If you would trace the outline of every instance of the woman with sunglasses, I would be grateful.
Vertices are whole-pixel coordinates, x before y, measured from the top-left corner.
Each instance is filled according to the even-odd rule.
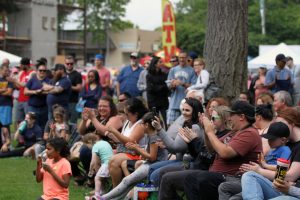
[[[50,80],[47,76],[46,71],[47,73],[47,68],[45,64],[42,62],[38,62],[36,65],[36,75],[31,78],[27,83],[25,87],[24,94],[28,96],[29,96],[28,104],[28,108],[30,112],[34,112],[36,115],[36,121],[39,126],[40,126],[43,130],[45,126],[48,119],[48,111],[46,99],[47,95],[43,90],[42,88],[44,83],[50,84]]]

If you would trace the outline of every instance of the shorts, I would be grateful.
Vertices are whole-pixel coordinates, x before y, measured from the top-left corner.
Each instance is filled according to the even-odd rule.
[[[26,102],[18,102],[16,112],[16,121],[19,122],[23,121],[25,118],[25,116],[28,111],[28,103]]]
[[[12,122],[12,107],[10,106],[0,106],[0,122],[2,126],[7,126],[11,124]]]
[[[127,153],[125,153],[127,157],[131,160],[141,160],[141,156],[139,155],[134,155]]]
[[[98,171],[96,175],[98,177],[110,177],[108,166],[108,164],[101,164],[101,166]]]

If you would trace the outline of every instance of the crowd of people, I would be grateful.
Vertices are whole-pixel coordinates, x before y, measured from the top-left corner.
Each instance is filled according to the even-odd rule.
[[[141,182],[158,190],[158,199],[165,200],[183,199],[222,200],[258,200],[269,199],[284,200],[300,198],[300,150],[300,119],[298,75],[300,71],[293,63],[293,59],[282,54],[276,56],[273,69],[268,70],[263,66],[258,69],[258,74],[249,80],[248,90],[240,93],[232,102],[221,96],[208,97],[207,92],[210,86],[211,78],[210,74],[205,68],[205,60],[193,53],[182,52],[171,58],[172,68],[165,68],[162,57],[153,56],[140,65],[138,53],[130,53],[130,64],[122,68],[113,85],[110,71],[103,65],[104,56],[100,54],[95,56],[95,66],[88,71],[85,79],[75,68],[75,59],[71,56],[66,56],[64,64],[56,64],[49,70],[46,58],[40,58],[33,67],[29,58],[21,58],[19,69],[9,67],[9,59],[3,59],[0,69],[0,158],[16,156],[25,156],[37,160],[37,167],[34,173],[38,182],[43,182],[43,195],[38,199],[43,200],[69,199],[69,184],[72,176],[76,184],[92,187],[91,194],[85,197],[90,200],[129,199],[133,197],[132,189]],[[281,159],[288,163],[290,167],[283,178],[278,176],[277,162]],[[15,131],[11,134],[12,122],[16,121]],[[17,146],[11,146],[12,140],[17,140]]]

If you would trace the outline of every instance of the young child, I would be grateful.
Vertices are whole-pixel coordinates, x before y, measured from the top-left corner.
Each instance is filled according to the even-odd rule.
[[[260,161],[261,166],[266,169],[273,170],[271,171],[276,171],[277,161],[278,158],[283,158],[287,160],[289,160],[291,152],[290,148],[287,146],[285,146],[288,140],[289,134],[290,136],[290,131],[288,126],[282,122],[275,122],[270,125],[270,126],[266,134],[264,134],[261,136],[269,140],[268,141],[268,142],[271,149],[263,159],[263,155]]]
[[[104,191],[103,184],[104,179],[110,177],[109,171],[108,168],[108,163],[111,157],[114,155],[113,150],[111,146],[107,141],[103,140],[101,140],[101,136],[99,135],[98,134],[99,139],[94,145],[92,149],[92,159],[91,161],[89,175],[95,175],[96,173],[95,180],[95,194],[94,199],[100,199],[100,195],[103,195]],[[100,169],[99,166],[99,162],[100,164]]]
[[[49,138],[59,137],[64,138],[67,142],[69,138],[69,128],[67,124],[67,122],[65,118],[65,111],[63,107],[56,105],[54,105],[53,108],[53,120],[52,120],[47,123],[44,135],[44,139],[46,140]]]
[[[69,150],[67,146],[67,142],[61,138],[54,138],[47,141],[46,148],[46,154],[47,158],[42,160],[42,156],[38,158],[36,172],[36,181],[39,182],[43,181],[43,195],[38,200],[69,200],[69,189],[68,189],[71,176],[72,177],[71,166],[68,160],[66,159],[69,155]]]

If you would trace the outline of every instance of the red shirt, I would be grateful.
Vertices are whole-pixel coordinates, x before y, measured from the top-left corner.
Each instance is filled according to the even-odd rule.
[[[232,148],[238,153],[237,157],[229,159],[222,159],[217,153],[212,165],[208,171],[222,173],[224,174],[235,175],[239,173],[239,167],[244,163],[249,163],[250,161],[257,162],[258,156],[262,151],[262,140],[257,130],[253,127],[250,127],[243,130],[239,131],[235,133],[232,131],[227,134],[219,139],[225,144],[226,144]]]
[[[29,81],[31,73],[35,70],[29,70],[27,71],[22,71],[20,72],[18,81],[22,83],[26,83],[25,84]],[[29,100],[29,96],[25,96],[24,91],[25,87],[20,87],[19,89],[19,93],[18,102],[27,102]]]

